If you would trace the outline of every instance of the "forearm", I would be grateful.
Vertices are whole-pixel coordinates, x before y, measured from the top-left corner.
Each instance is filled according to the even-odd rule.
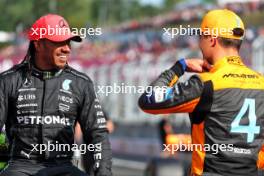
[[[91,142],[94,146],[93,158],[94,158],[93,168],[96,175],[97,176],[111,176],[112,174],[111,168],[112,166],[112,153],[109,140],[108,137],[108,133],[106,129],[96,129],[92,131],[90,131],[90,134],[93,134],[88,138],[84,138],[84,139],[87,144],[91,144]]]
[[[170,69],[165,71],[153,82],[151,84],[152,87],[159,87],[161,88],[165,86],[166,87],[172,87],[184,73],[186,68],[186,64],[184,59],[181,59],[175,63]]]
[[[177,83],[179,77],[183,75],[186,68],[185,61],[181,60],[175,63],[170,69],[165,71],[152,83],[150,88],[145,93],[140,96],[138,103],[140,108],[144,111],[148,113],[155,114],[163,114],[179,112],[192,112],[199,101],[200,96],[203,90],[203,83],[199,77],[200,76],[192,76],[190,79],[183,83]]]
[[[112,176],[112,153],[110,145],[110,143],[107,137],[106,137],[102,140],[101,145],[101,151],[99,152],[95,152],[94,155],[95,161],[95,166],[97,166],[98,168],[95,168],[96,172],[96,176]],[[100,161],[95,160],[98,159],[95,157],[101,157]],[[98,164],[96,162],[99,162],[99,168],[98,166]]]

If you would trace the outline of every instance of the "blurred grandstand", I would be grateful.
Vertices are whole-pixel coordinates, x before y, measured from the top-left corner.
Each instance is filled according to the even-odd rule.
[[[244,62],[259,72],[264,73],[264,26],[263,22],[264,12],[264,1],[259,1],[239,0],[239,4],[232,1],[219,1],[213,4],[190,2],[177,4],[173,11],[164,14],[146,18],[139,20],[134,20],[122,23],[114,27],[104,28],[102,36],[94,37],[88,37],[82,44],[78,44],[73,45],[72,56],[70,63],[72,66],[88,74],[97,86],[111,86],[115,85],[138,86],[147,86],[159,73],[172,65],[178,58],[187,57],[194,57],[201,56],[198,46],[198,36],[179,36],[172,38],[164,34],[163,27],[170,27],[189,24],[192,26],[197,27],[203,15],[208,9],[221,8],[228,8],[238,13],[246,23],[246,37],[242,46],[241,53]],[[111,136],[111,141],[114,154],[114,171],[115,175],[138,176],[142,175],[173,176],[171,172],[178,176],[186,174],[187,167],[190,161],[190,153],[179,154],[173,159],[160,159],[161,148],[158,136],[157,123],[161,116],[154,117],[140,111],[137,105],[137,100],[140,94],[138,92],[120,93],[112,93],[107,95],[99,92],[100,98],[105,110],[116,124],[116,130]],[[4,38],[16,41],[14,45],[7,46],[0,50],[0,70],[1,72],[11,67],[12,65],[21,61],[25,55],[28,44],[25,35],[25,31],[15,35],[11,33],[0,35],[0,43]],[[189,134],[190,124],[187,114],[178,114],[176,115],[169,115],[170,119],[174,126],[176,133],[182,133]]]

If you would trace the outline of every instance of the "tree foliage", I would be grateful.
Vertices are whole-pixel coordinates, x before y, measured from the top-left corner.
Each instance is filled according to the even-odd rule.
[[[118,23],[132,19],[140,19],[143,17],[151,16],[159,14],[162,10],[160,6],[160,8],[148,5],[143,7],[137,0],[78,0],[74,1],[70,0],[0,0],[0,11],[4,14],[0,16],[0,30],[7,31],[16,31],[18,27],[22,27],[24,29],[29,28],[32,23],[41,16],[48,13],[55,13],[59,14],[63,16],[70,22],[71,26],[78,27],[90,26],[94,26],[98,25],[103,26],[113,25]]]

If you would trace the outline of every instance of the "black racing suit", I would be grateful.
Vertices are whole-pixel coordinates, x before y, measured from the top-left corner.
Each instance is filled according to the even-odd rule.
[[[67,162],[71,160],[73,155],[73,151],[77,147],[74,143],[74,127],[76,122],[79,122],[84,135],[84,140],[87,145],[87,150],[94,151],[94,165],[98,176],[107,176],[111,175],[111,150],[108,138],[108,133],[106,127],[106,121],[96,94],[94,88],[92,81],[86,75],[75,70],[67,65],[65,69],[54,71],[40,71],[33,67],[27,62],[17,65],[0,75],[0,132],[4,124],[6,125],[6,133],[9,141],[10,157],[10,163],[19,160],[31,163],[36,161],[38,163]]]

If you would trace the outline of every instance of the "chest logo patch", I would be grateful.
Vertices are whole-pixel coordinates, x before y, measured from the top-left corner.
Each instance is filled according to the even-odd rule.
[[[70,85],[72,81],[72,80],[67,79],[65,80],[64,81],[62,85],[63,90],[64,90],[68,91],[70,89]]]
[[[32,83],[32,81],[27,78],[26,78],[23,84],[23,87],[29,87]]]

